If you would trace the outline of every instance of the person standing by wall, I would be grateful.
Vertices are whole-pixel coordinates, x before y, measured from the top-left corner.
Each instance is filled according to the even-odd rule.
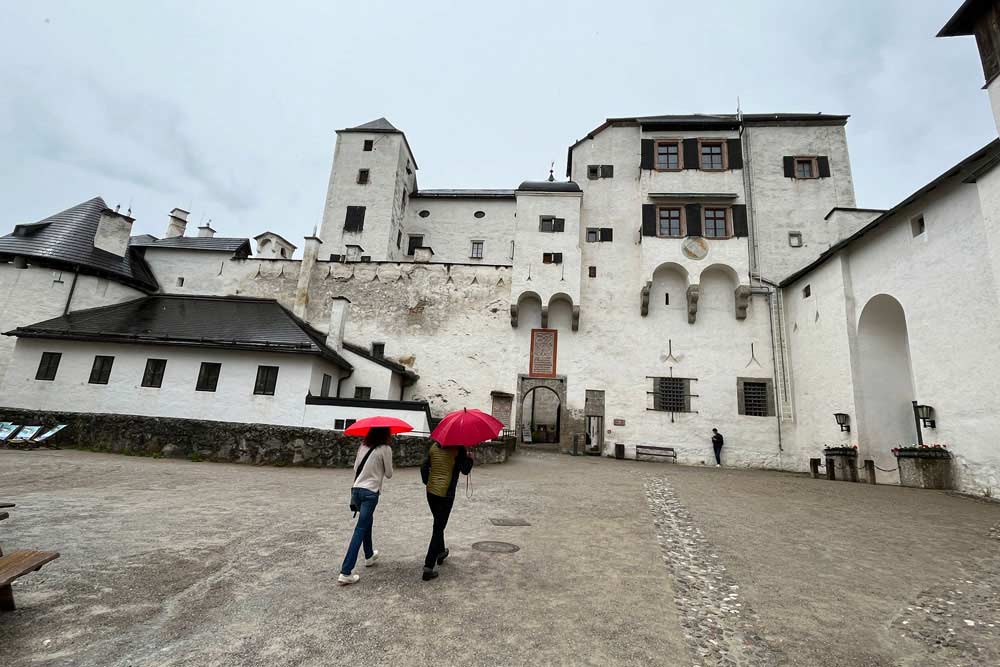
[[[721,453],[724,443],[724,438],[722,434],[718,432],[717,428],[713,428],[712,431],[713,434],[711,438],[716,462],[716,467],[721,467]]]
[[[464,446],[442,447],[436,442],[428,450],[427,456],[421,467],[421,477],[426,486],[427,499],[433,518],[432,536],[425,559],[422,577],[423,581],[429,581],[440,576],[434,566],[442,564],[449,554],[445,542],[444,533],[453,506],[459,473],[468,475],[474,465]]]
[[[337,580],[340,585],[354,584],[360,579],[359,575],[353,573],[361,548],[364,548],[366,568],[373,566],[379,557],[379,552],[373,549],[373,514],[378,503],[383,481],[393,476],[392,451],[390,446],[391,436],[389,428],[372,428],[365,437],[363,443],[358,449],[354,466],[355,472],[355,480],[351,490],[351,509],[358,513],[358,520]]]

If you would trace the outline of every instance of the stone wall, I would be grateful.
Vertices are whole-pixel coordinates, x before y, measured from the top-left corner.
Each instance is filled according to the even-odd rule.
[[[89,413],[44,412],[0,408],[0,420],[21,424],[52,426],[65,423],[68,427],[53,437],[53,443],[64,448],[77,448],[128,454],[263,465],[291,465],[311,467],[352,467],[360,439],[325,429],[139,416]],[[398,437],[392,447],[396,467],[420,466],[431,440],[424,438]],[[515,442],[506,444],[490,443],[475,448],[476,463],[504,463],[515,451]]]

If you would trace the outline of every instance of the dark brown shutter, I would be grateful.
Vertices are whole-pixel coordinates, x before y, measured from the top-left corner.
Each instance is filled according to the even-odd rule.
[[[783,156],[784,174],[785,178],[794,178],[795,174],[794,169],[795,165],[793,156]]]
[[[562,253],[553,253],[552,255],[552,259],[553,263],[557,264],[561,264],[562,262]]]
[[[654,141],[651,139],[641,139],[641,161],[640,168],[650,170],[654,168]]]
[[[735,237],[748,237],[748,226],[746,205],[733,205],[732,208],[733,232]]]
[[[600,228],[600,241],[605,242],[611,242],[613,239],[613,228]]]
[[[565,232],[565,219],[559,218],[555,218],[553,221],[553,232]]]
[[[686,236],[702,236],[702,222],[701,215],[702,208],[700,204],[685,204],[686,226]]]
[[[730,170],[743,168],[743,161],[741,139],[737,138],[732,138],[727,140],[728,168]]]
[[[698,139],[695,138],[683,139],[683,160],[685,169],[700,169],[700,159],[698,143]]]
[[[350,232],[358,232],[363,230],[363,226],[366,208],[363,206],[348,206],[346,210],[345,223],[344,230]]]
[[[600,170],[600,174],[601,178],[613,178],[614,170],[613,165],[601,165]]]
[[[644,204],[642,207],[642,236],[656,236],[656,204]]]
[[[827,178],[831,176],[830,165],[828,156],[819,156],[817,159],[820,178]]]

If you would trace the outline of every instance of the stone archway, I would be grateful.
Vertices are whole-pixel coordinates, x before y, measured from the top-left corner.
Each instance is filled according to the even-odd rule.
[[[915,427],[911,401],[915,398],[906,320],[902,305],[895,298],[881,293],[868,301],[861,313],[858,326],[857,345],[859,380],[856,386],[856,397],[859,444],[869,456],[887,463],[891,462],[890,449],[901,444],[909,444],[915,441]]]
[[[566,376],[558,376],[554,378],[538,378],[519,374],[516,399],[516,436],[519,442],[524,442],[525,426],[530,430],[531,424],[530,414],[525,414],[525,398],[540,389],[545,392],[554,394],[558,404],[555,409],[555,420],[558,431],[557,443],[562,451],[566,449],[564,441],[572,441],[566,418]]]

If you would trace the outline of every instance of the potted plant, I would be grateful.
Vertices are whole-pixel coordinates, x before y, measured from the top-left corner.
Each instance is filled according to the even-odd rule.
[[[830,444],[824,445],[824,456],[827,468],[827,479],[838,479],[844,481],[858,481],[857,467],[858,449],[857,444]]]
[[[931,444],[919,444],[901,445],[891,450],[892,454],[896,457],[901,486],[930,489],[953,489],[951,464],[952,456],[947,445],[943,443],[933,443]]]

